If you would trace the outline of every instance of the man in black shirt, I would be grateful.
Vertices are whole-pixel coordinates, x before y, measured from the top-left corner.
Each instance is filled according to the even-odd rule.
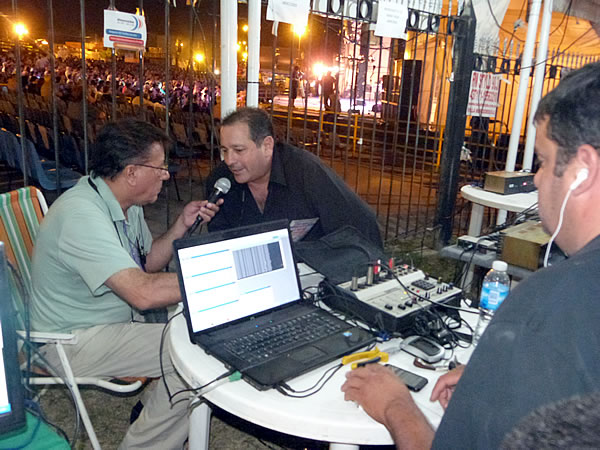
[[[207,183],[207,197],[210,193],[217,179],[224,177],[231,179],[232,186],[215,218],[208,225],[209,232],[284,218],[293,221],[319,218],[304,240],[316,240],[346,225],[352,225],[376,246],[383,247],[380,233],[375,214],[368,205],[359,198],[332,169],[326,166],[315,156],[309,152],[285,144],[275,143],[272,123],[267,113],[257,108],[241,108],[227,116],[222,122],[220,134],[223,161],[209,176]]]
[[[525,417],[540,406],[574,396],[600,391],[600,336],[598,298],[600,285],[600,153],[600,63],[593,63],[567,75],[556,88],[540,101],[535,117],[537,127],[535,149],[540,165],[534,180],[538,189],[539,211],[543,226],[570,258],[535,273],[518,285],[500,307],[483,335],[468,364],[441,376],[432,393],[431,400],[438,400],[446,410],[436,435],[404,386],[386,367],[373,365],[350,372],[342,389],[346,399],[358,401],[367,413],[386,426],[399,448],[498,448],[506,435]]]

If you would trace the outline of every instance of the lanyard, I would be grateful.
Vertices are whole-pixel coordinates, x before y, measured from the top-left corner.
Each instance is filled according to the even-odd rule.
[[[135,243],[130,239],[128,230],[130,230],[125,219],[123,222],[123,232],[128,242],[128,251],[130,255],[139,267],[145,272],[146,257],[146,253],[144,250],[143,246],[140,246],[139,239],[136,235]],[[98,195],[102,198],[99,192],[97,185],[92,181],[91,177],[88,177],[88,182]],[[115,228],[116,233],[122,247],[125,248],[125,246],[121,238],[121,237],[116,224],[113,220],[113,225]],[[140,221],[140,229],[141,227],[141,219]]]

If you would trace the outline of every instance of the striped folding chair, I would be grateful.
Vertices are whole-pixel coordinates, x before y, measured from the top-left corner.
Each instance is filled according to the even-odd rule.
[[[17,313],[17,329],[26,330],[27,307],[31,292],[31,258],[39,226],[48,208],[42,192],[36,188],[30,186],[0,194],[0,241],[4,241],[9,268],[9,280]],[[71,392],[93,448],[101,449],[77,385],[94,385],[112,392],[125,393],[134,392],[141,388],[145,379],[127,380],[128,384],[116,383],[105,379],[90,377],[74,377],[63,346],[76,343],[76,336],[65,333],[29,332],[17,331],[23,336],[28,336],[31,342],[55,345],[59,356],[64,374],[70,385]],[[64,384],[64,379],[54,376],[34,376],[29,378],[29,384],[42,385]],[[34,367],[41,373],[47,374],[44,367]]]

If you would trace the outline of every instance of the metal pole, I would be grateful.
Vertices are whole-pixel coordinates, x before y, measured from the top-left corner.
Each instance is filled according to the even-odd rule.
[[[237,39],[237,17],[238,9],[236,0],[220,0],[221,10],[221,119],[229,113],[236,110],[237,88],[237,53],[236,49]]]
[[[139,106],[139,115],[145,119],[146,117],[143,107],[144,107],[144,93],[145,81],[144,58],[144,49],[140,49],[139,54],[139,83],[138,81],[140,103]],[[139,0],[139,7],[140,15],[144,15],[143,8],[143,0]]]
[[[217,5],[216,1],[213,1],[212,6],[213,17],[212,40],[212,46],[211,50],[212,54],[211,73],[210,79],[209,98],[210,104],[209,108],[210,116],[210,168],[212,169],[215,165],[213,152],[214,154],[215,143],[219,142],[216,138],[216,130],[214,112],[214,108],[216,96],[216,77],[215,73],[216,65],[216,52],[217,30]]]
[[[88,140],[88,131],[87,127],[88,123],[87,87],[87,71],[85,49],[85,0],[80,0],[81,35],[82,66],[81,70],[82,90],[82,114],[84,150],[84,162],[85,172],[89,173]]]
[[[169,136],[169,130],[170,126],[169,119],[169,105],[170,101],[169,97],[170,79],[170,35],[169,37],[170,29],[170,0],[166,0],[165,3],[165,18],[164,16],[165,24],[164,28],[165,34],[165,47],[166,51],[165,72],[164,86],[165,88],[165,133]],[[166,229],[168,229],[170,225],[170,216],[169,193],[168,185],[165,185],[166,204]],[[169,163],[170,159],[169,148],[165,148],[165,160]]]
[[[553,0],[545,0],[543,5],[541,29],[540,30],[540,42],[536,57],[536,65],[534,73],[534,81],[530,105],[529,118],[526,136],[526,140],[523,163],[523,169],[527,170],[531,170],[533,159],[534,147],[536,132],[534,121],[534,116],[541,96],[545,74],[546,62],[548,55],[548,44],[552,13]]]
[[[116,93],[116,75],[117,71],[116,64],[116,51],[114,47],[111,50],[111,104],[111,120],[116,122],[117,118]],[[109,10],[116,10],[115,4],[115,0],[110,0]]]
[[[251,106],[258,107],[259,98],[259,84],[260,62],[260,45],[261,23],[261,0],[248,0],[248,50],[247,73],[247,106]]]
[[[29,160],[25,146],[25,129],[24,108],[23,104],[24,100],[23,96],[22,75],[20,44],[20,37],[17,33],[15,43],[16,69],[17,101],[19,120],[19,128],[21,137],[20,141],[21,159],[23,162],[23,177],[25,187],[29,184],[28,176],[29,164]],[[18,23],[18,15],[17,0],[12,0],[12,6],[15,23]]]
[[[510,138],[505,171],[514,171],[523,120],[528,87],[532,61],[532,57],[536,38],[540,8],[543,0],[531,0],[526,41],[522,58],[518,91]]]
[[[48,0],[49,22],[49,60],[51,76],[51,98],[52,120],[52,124],[55,160],[56,162],[56,174],[57,194],[60,195],[61,189],[59,164],[60,158],[58,124],[58,118],[56,96],[55,62],[54,47],[54,32],[53,9],[53,0]]]
[[[194,2],[192,1],[190,6],[189,39],[189,59],[185,77],[184,80],[187,80],[189,89],[188,94],[188,101],[187,132],[186,134],[190,152],[192,152],[192,139],[194,123],[195,119],[193,109],[193,91],[195,80],[195,66],[193,49],[195,25],[195,17]],[[188,174],[189,200],[192,201],[192,176],[191,161],[187,160],[191,163],[188,166],[189,169]],[[200,175],[199,162],[198,164],[198,171]]]
[[[471,76],[474,64],[474,57],[473,52],[475,36],[476,20],[472,5],[469,0],[456,26],[455,33],[453,73],[453,81],[449,96],[446,125],[446,135],[441,160],[439,191],[436,215],[436,222],[441,226],[440,233],[440,245],[446,245],[451,238],[453,223],[453,215],[458,189],[458,183],[460,171],[460,154],[464,139],[466,120],[466,112]]]

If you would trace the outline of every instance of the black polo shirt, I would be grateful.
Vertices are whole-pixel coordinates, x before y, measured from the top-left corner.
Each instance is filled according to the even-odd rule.
[[[276,144],[273,153],[268,195],[263,213],[260,211],[247,184],[238,184],[227,166],[222,162],[207,178],[207,198],[212,191],[215,181],[222,177],[230,178],[232,185],[219,212],[208,224],[209,231],[221,230],[279,219],[298,220],[318,217],[319,220],[304,240],[315,240],[340,228],[345,225],[351,225],[358,229],[374,244],[382,248],[382,240],[374,211],[359,197],[355,194],[337,174],[312,153],[286,144]]]

